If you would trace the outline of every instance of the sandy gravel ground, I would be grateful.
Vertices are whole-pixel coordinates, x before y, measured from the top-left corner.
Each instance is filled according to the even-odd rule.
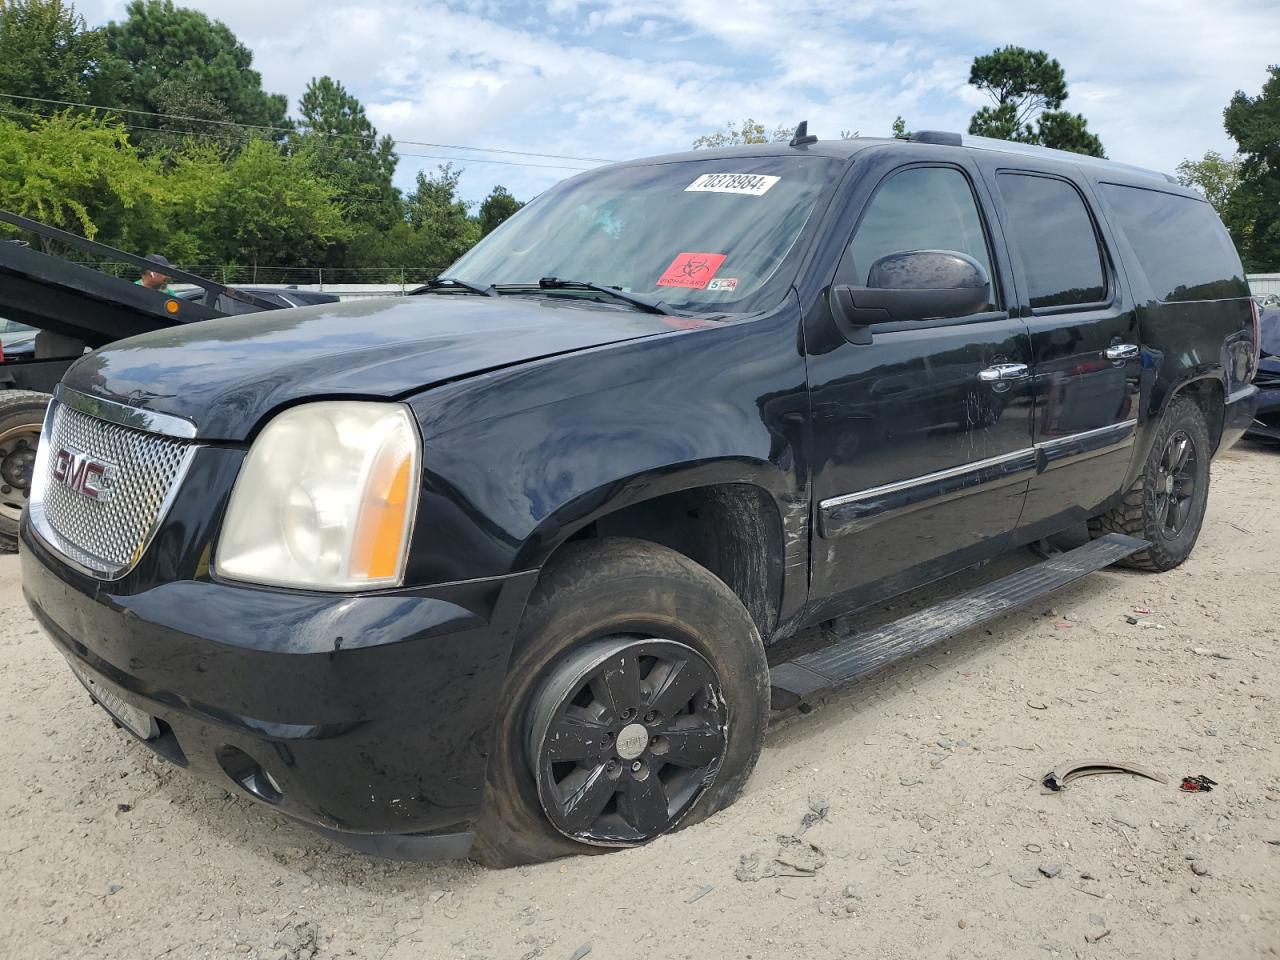
[[[166,766],[109,724],[38,631],[22,603],[14,559],[0,557],[0,956],[18,958],[251,957],[275,960],[453,958],[846,958],[1126,957],[1231,960],[1280,952],[1280,452],[1244,446],[1218,460],[1207,522],[1193,559],[1169,575],[1104,571],[1036,606],[890,669],[804,715],[778,721],[744,798],[716,818],[645,848],[498,873],[463,864],[399,864],[368,859]],[[1206,774],[1221,785],[1200,796],[1129,776],[1094,777],[1047,796],[1036,781],[1056,763],[1079,755],[1144,761],[1172,776]]]

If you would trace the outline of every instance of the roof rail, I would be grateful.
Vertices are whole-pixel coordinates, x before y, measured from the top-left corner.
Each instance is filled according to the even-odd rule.
[[[953,146],[961,146],[963,141],[960,134],[946,131],[925,130],[912,132],[906,139],[914,142]]]
[[[1177,178],[1172,175],[1121,162],[1063,150],[1017,142],[966,134],[959,137],[960,145],[975,149],[1048,158],[1149,177],[1177,184]]]

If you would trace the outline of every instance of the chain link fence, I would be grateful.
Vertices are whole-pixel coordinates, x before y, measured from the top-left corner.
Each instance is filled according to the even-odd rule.
[[[228,286],[279,285],[298,285],[322,290],[328,287],[375,285],[412,289],[439,275],[444,266],[356,267],[295,267],[259,265],[176,263],[179,268]],[[121,262],[94,263],[81,261],[82,265],[91,267],[114,276],[132,278],[139,272],[133,265]]]

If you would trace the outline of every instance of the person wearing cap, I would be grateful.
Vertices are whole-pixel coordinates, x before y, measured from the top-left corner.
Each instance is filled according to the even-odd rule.
[[[163,272],[152,269],[145,269],[140,279],[134,282],[137,285],[162,292],[173,297],[174,291],[167,286],[171,276]],[[149,254],[145,259],[163,267],[173,268],[173,264],[164,256],[160,254]]]

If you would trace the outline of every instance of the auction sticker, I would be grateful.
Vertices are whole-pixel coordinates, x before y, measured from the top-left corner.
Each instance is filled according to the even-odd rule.
[[[657,286],[705,289],[728,255],[715,253],[680,252],[657,281]]]
[[[738,283],[738,278],[713,278],[707,285],[706,289],[709,291],[732,291],[736,290]]]
[[[686,188],[684,192],[703,192],[724,193],[754,196],[762,196],[775,184],[780,180],[780,176],[730,173],[716,173],[700,176]]]

